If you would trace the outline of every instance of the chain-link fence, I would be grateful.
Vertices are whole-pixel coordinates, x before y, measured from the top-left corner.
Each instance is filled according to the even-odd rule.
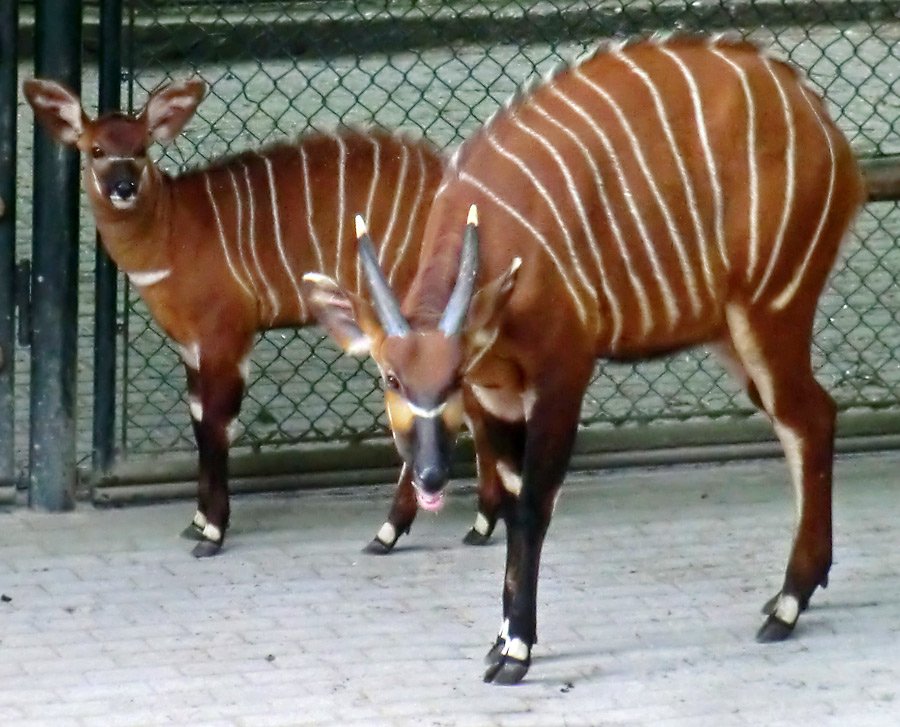
[[[494,0],[440,2],[397,0],[386,2],[260,2],[231,0],[186,2],[135,0],[126,3],[124,98],[139,109],[149,91],[166,79],[198,74],[211,84],[211,92],[183,137],[162,153],[161,164],[172,171],[216,156],[315,128],[374,123],[419,134],[450,150],[476,128],[524,81],[572,58],[604,38],[663,31],[737,31],[786,57],[807,74],[862,157],[900,153],[900,134],[895,126],[900,104],[900,2],[838,0],[759,2],[616,0],[601,2]],[[894,202],[870,204],[860,215],[819,311],[814,354],[818,375],[843,409],[895,409],[900,403],[900,301],[898,297],[900,211]],[[289,443],[377,437],[387,433],[379,384],[371,368],[343,356],[316,330],[265,333],[255,351],[250,385],[241,416],[243,431],[235,445],[255,449]],[[749,417],[751,406],[719,366],[700,352],[632,366],[601,363],[583,407],[585,427]],[[126,458],[194,447],[179,359],[147,315],[141,303],[129,291],[125,303],[118,449]]]

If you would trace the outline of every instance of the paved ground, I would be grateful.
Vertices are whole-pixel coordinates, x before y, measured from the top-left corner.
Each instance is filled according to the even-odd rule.
[[[227,550],[213,561],[195,562],[175,534],[192,514],[189,502],[111,511],[82,506],[70,515],[44,515],[21,510],[0,514],[0,726],[113,727],[123,726],[262,727],[313,725],[352,727],[651,725],[665,727],[896,725],[900,720],[900,560],[897,521],[899,454],[841,459],[838,468],[836,561],[829,589],[819,594],[790,643],[762,646],[753,641],[761,604],[778,586],[788,546],[793,508],[782,461],[648,471],[628,471],[572,480],[559,506],[547,547],[539,597],[541,639],[527,683],[513,688],[483,685],[481,659],[498,627],[502,544],[473,549],[459,543],[470,519],[471,493],[456,495],[439,516],[422,517],[395,555],[378,559],[358,552],[380,523],[390,491],[375,489],[237,499],[234,531]]]

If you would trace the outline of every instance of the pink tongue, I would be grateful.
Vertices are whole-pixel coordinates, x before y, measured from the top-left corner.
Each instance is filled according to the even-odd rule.
[[[435,494],[431,494],[423,492],[417,489],[416,491],[417,501],[421,508],[427,511],[438,511],[443,505],[443,492],[439,492]]]

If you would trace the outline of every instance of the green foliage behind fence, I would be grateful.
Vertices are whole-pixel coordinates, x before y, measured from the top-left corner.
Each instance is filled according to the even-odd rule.
[[[602,39],[654,32],[739,31],[803,69],[828,100],[831,111],[862,156],[900,153],[900,135],[895,128],[900,100],[900,2],[822,0],[818,2],[608,1],[600,2],[497,0],[442,2],[403,0],[387,2],[157,2],[134,0],[126,3],[124,94],[136,108],[162,80],[196,74],[210,82],[212,90],[185,136],[162,153],[161,164],[172,170],[282,136],[341,124],[375,124],[421,134],[450,150],[486,119],[525,80],[579,54]],[[894,409],[900,402],[898,294],[900,213],[895,203],[878,203],[864,209],[820,310],[814,356],[819,376],[844,408]],[[250,389],[241,418],[244,428],[238,444],[254,447],[286,443],[381,436],[386,432],[379,385],[370,368],[340,355],[317,331],[266,333],[256,351]],[[750,415],[749,401],[701,351],[635,366],[601,364],[584,405],[584,425],[616,425],[716,417],[742,418]],[[120,398],[121,450],[126,456],[193,447],[179,360],[149,321],[142,306],[129,293],[124,331],[125,365]]]

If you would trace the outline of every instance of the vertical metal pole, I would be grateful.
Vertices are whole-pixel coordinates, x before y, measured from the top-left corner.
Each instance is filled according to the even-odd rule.
[[[0,302],[0,487],[14,483],[15,477],[14,371],[15,367],[14,342],[14,309],[16,188],[17,82],[17,50],[18,2],[0,2],[0,208]]]
[[[103,249],[98,235],[95,264],[95,342],[94,359],[93,468],[95,472],[104,472],[112,463],[114,447],[116,372],[117,284],[117,271],[112,261]],[[122,0],[101,0],[100,13],[99,70],[99,113],[120,109],[121,40],[122,22]]]
[[[34,140],[34,166],[35,182],[33,219],[32,286],[33,316],[31,378],[31,438],[29,454],[29,505],[54,511],[73,508],[76,482],[75,430],[79,219],[79,160],[76,151],[58,144],[36,125]],[[82,0],[41,0],[35,4],[35,74],[39,77],[56,79],[80,93]]]

